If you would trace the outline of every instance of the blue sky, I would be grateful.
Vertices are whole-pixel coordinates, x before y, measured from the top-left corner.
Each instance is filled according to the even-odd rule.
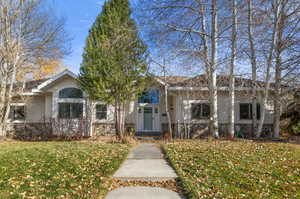
[[[82,61],[82,55],[85,44],[85,41],[88,35],[88,32],[96,18],[100,13],[105,0],[47,0],[48,5],[50,10],[54,12],[56,16],[61,16],[65,17],[66,21],[66,30],[72,39],[71,48],[71,54],[65,57],[64,64],[67,68],[75,73],[79,72],[80,65]],[[143,40],[147,43],[152,56],[155,56],[156,61],[161,62],[160,57],[157,53],[155,49],[156,49],[149,40],[147,40],[146,35],[140,32],[144,36],[141,36]],[[167,74],[171,75],[178,74],[179,68],[175,66],[175,63],[170,63]],[[152,73],[161,74],[161,69],[157,68],[157,66],[152,64],[150,68]],[[138,0],[130,0],[131,6],[134,10],[140,6]],[[191,75],[183,69],[179,74],[182,75]],[[133,18],[139,17],[136,14]],[[141,26],[140,29],[144,29]],[[195,76],[194,72],[192,75]]]
[[[56,15],[66,17],[66,30],[72,39],[72,50],[71,54],[67,56],[64,60],[64,64],[73,72],[78,73],[80,65],[82,58],[82,54],[85,43],[85,40],[88,34],[88,31],[92,25],[98,15],[101,11],[102,6],[105,1],[103,0],[48,0],[49,7],[54,11]]]

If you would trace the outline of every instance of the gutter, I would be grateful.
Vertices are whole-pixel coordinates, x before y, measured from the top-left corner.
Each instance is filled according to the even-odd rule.
[[[173,91],[207,91],[210,90],[206,87],[169,87],[168,90]],[[234,89],[237,91],[251,91],[252,89],[253,88],[245,87],[247,88],[237,87]],[[229,91],[229,88],[227,87],[217,87],[217,90],[220,91]],[[264,91],[264,89],[262,88],[258,88],[254,90],[258,91]],[[269,89],[272,90],[274,89]]]

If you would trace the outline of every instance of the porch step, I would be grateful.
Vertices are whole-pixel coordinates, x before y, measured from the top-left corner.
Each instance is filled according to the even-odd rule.
[[[136,136],[137,139],[141,141],[152,141],[157,140],[160,138],[157,136]]]
[[[136,136],[161,136],[161,132],[136,132]]]

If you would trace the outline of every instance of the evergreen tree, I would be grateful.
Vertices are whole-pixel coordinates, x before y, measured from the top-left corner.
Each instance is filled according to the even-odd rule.
[[[130,16],[131,12],[128,0],[112,0],[104,3],[103,9],[90,30],[89,33],[83,55],[83,61],[80,68],[79,83],[84,90],[89,94],[90,99],[95,100],[99,100],[115,106],[115,111],[116,133],[122,139],[125,129],[125,107],[126,103],[137,98],[138,94],[142,92],[145,84],[147,67],[146,62],[146,46],[143,41],[139,38],[136,26]]]

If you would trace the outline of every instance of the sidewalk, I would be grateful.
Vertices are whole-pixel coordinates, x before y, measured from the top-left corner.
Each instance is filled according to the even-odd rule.
[[[175,171],[170,167],[165,159],[163,154],[159,148],[154,144],[146,143],[140,145],[132,150],[125,161],[112,177],[119,180],[132,181],[164,181],[173,179],[177,178]],[[181,199],[178,193],[166,189],[154,187],[138,187],[122,187],[112,191],[106,196],[106,199],[141,199],[139,198],[148,199]]]
[[[129,154],[127,159],[114,175],[113,177],[117,179],[124,180],[141,180],[148,181],[146,180],[155,181],[163,181],[173,179],[175,179],[177,176],[173,169],[169,166],[164,157],[160,149],[154,144],[147,144],[147,143],[139,146],[132,150]]]

